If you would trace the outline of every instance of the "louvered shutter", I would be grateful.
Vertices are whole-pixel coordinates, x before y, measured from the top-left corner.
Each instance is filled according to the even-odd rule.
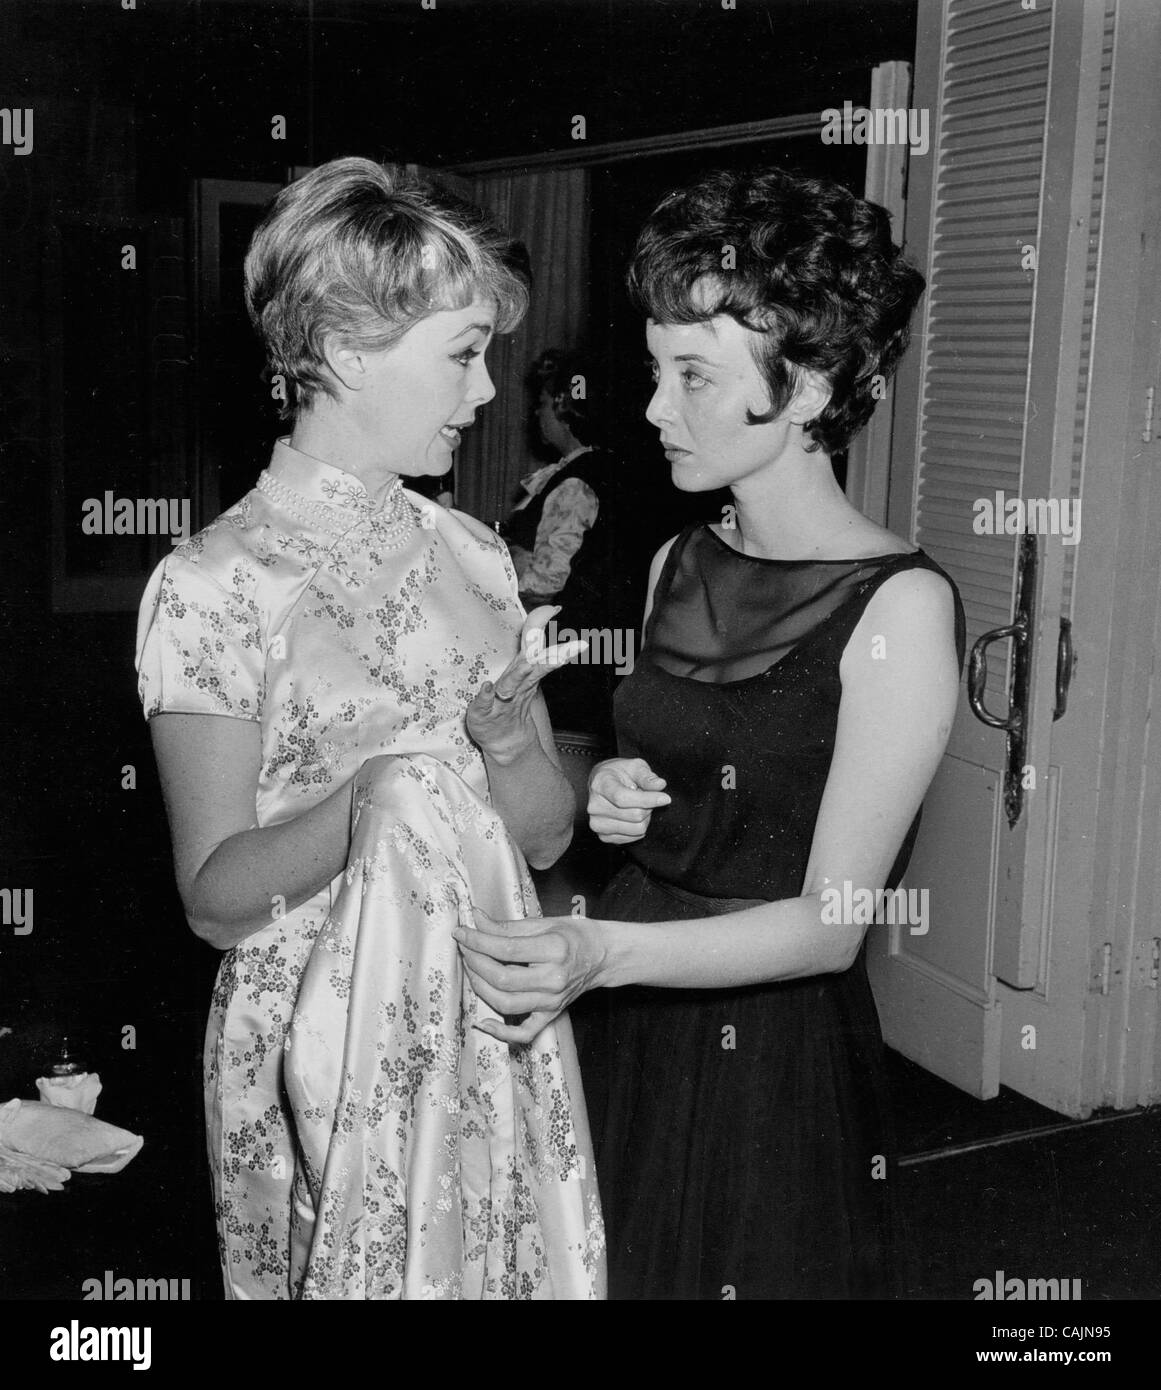
[[[914,536],[956,579],[966,609],[969,646],[982,632],[1010,621],[1016,536],[974,534],[975,499],[1021,496],[1021,467],[1035,273],[1023,267],[1025,247],[1036,248],[1044,146],[1051,16],[1047,11],[1026,12],[1009,0],[953,0],[949,7],[943,78],[922,378],[922,426],[919,441]],[[993,647],[989,671],[989,705],[1002,709],[1007,683],[1005,647]]]

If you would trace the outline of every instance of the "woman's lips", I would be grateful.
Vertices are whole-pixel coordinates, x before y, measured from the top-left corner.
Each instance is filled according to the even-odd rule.
[[[446,425],[440,429],[439,433],[448,441],[453,449],[459,447],[462,437],[462,431],[471,425],[471,420],[453,425]]]

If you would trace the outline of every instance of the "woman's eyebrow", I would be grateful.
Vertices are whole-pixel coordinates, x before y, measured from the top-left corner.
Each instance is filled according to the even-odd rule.
[[[699,354],[690,353],[688,354],[675,355],[673,360],[679,362],[694,362],[713,367],[720,367],[721,364],[711,359],[709,359]]]
[[[493,329],[493,325],[484,323],[474,323],[469,325],[447,341],[453,342],[472,332],[478,331],[489,335]]]

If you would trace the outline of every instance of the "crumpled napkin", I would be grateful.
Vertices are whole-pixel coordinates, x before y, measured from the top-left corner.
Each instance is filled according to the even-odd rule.
[[[20,1187],[34,1187],[41,1191],[59,1190],[68,1176],[68,1171],[111,1173],[122,1170],[142,1148],[143,1137],[111,1125],[79,1110],[16,1098],[0,1106],[0,1190],[13,1191]]]
[[[70,1176],[69,1169],[21,1153],[0,1143],[0,1192],[10,1193],[23,1188],[34,1189],[44,1193],[61,1190]]]
[[[46,1104],[80,1111],[88,1115],[94,1115],[98,1096],[103,1088],[98,1073],[81,1072],[70,1075],[37,1078],[36,1084],[41,1100]]]

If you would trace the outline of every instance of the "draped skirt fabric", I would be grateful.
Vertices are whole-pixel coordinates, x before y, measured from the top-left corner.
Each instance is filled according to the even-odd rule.
[[[470,990],[450,928],[474,928],[473,904],[497,919],[525,917],[539,912],[528,871],[496,811],[440,760],[419,754],[374,759],[357,779],[349,864],[329,913],[309,950],[286,1040],[282,1075],[296,1152],[290,1206],[290,1293],[300,1299],[591,1299],[604,1297],[603,1230],[581,1084],[569,1021],[563,1017],[526,1047],[508,1047],[471,1026],[496,1015]]]
[[[861,954],[850,971],[739,989],[693,991],[640,988],[607,991],[582,1013],[582,1057],[609,1240],[609,1297],[616,1299],[860,1299],[892,1296],[895,1235],[893,1142],[882,1068],[882,1038]],[[709,917],[751,906],[754,900],[705,897],[659,881],[632,863],[610,883],[594,914],[608,920],[647,922]]]

